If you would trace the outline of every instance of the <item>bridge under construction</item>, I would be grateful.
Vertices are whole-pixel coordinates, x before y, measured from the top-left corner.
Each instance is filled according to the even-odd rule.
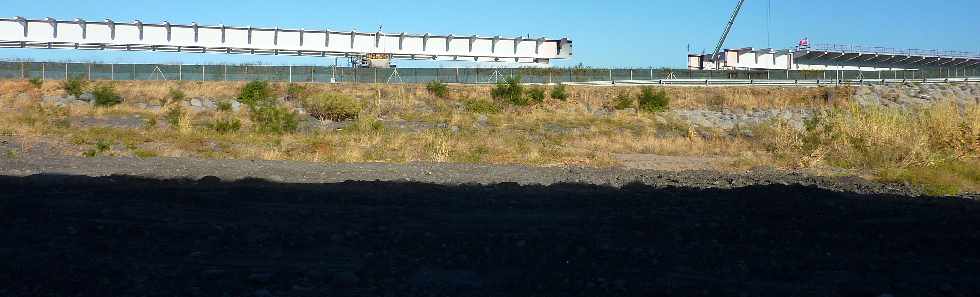
[[[967,71],[980,67],[980,53],[974,53],[951,51],[909,49],[903,50],[879,47],[867,47],[844,45],[826,45],[817,45],[784,50],[745,48],[724,50],[717,62],[711,61],[708,55],[688,54],[688,68],[700,70],[794,70],[835,71],[881,71],[914,70],[932,68],[943,68],[952,71]]]
[[[548,64],[553,60],[572,58],[572,41],[567,38],[558,39],[517,37],[511,38],[497,36],[489,37],[473,35],[468,36],[419,34],[350,31],[242,27],[220,25],[208,26],[196,24],[146,23],[141,21],[119,22],[107,19],[101,21],[44,19],[0,18],[0,48],[64,48],[69,49],[244,54],[312,56],[335,56],[385,61],[396,59],[475,61],[488,62],[510,62],[536,64]]]

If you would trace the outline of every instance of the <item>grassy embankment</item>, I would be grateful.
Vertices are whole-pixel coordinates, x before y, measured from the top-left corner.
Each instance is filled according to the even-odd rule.
[[[764,166],[824,172],[844,170],[849,173],[926,185],[935,194],[979,190],[980,110],[976,106],[961,108],[948,103],[914,110],[857,107],[847,103],[850,89],[784,88],[663,88],[646,92],[632,87],[567,87],[559,93],[550,88],[516,85],[504,86],[271,84],[262,90],[249,89],[244,83],[113,82],[113,89],[125,102],[107,107],[77,106],[58,107],[39,102],[43,95],[64,95],[66,87],[60,82],[0,81],[0,98],[6,111],[0,114],[0,132],[27,144],[43,142],[70,155],[101,155],[293,160],[320,162],[455,162],[552,166],[575,165],[602,167],[619,165],[615,154],[641,154],[730,157],[739,160],[728,169]],[[695,129],[661,111],[665,109],[821,109],[825,113],[801,132],[777,121],[753,128],[752,135],[701,137]],[[88,126],[76,124],[78,118],[116,118],[138,115],[144,124],[140,127]],[[218,109],[196,112],[180,105],[183,98],[210,97],[221,102]],[[135,107],[137,103],[163,104],[159,112]],[[309,116],[291,113],[298,106],[327,124],[320,125]],[[658,108],[644,102],[665,97],[670,104]],[[246,102],[237,113],[226,106],[232,99]],[[82,87],[106,92],[98,83]],[[835,103],[827,103],[828,93],[834,93]],[[15,99],[24,92],[29,98]],[[607,112],[617,107],[630,109]]]

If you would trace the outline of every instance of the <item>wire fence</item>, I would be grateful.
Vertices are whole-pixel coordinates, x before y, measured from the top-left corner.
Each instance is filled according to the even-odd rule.
[[[795,80],[850,80],[873,79],[925,79],[979,77],[980,71],[977,67],[969,68],[935,68],[916,70],[868,71],[756,70],[697,70],[656,68],[634,69],[555,68],[357,68],[322,66],[211,65],[131,64],[70,63],[59,62],[0,62],[0,79],[22,79],[39,78],[49,80],[76,78],[91,80],[157,80],[180,81],[249,81],[256,80],[294,82],[381,83],[427,83],[433,81],[451,83],[478,84],[495,83],[512,76],[520,76],[523,82],[548,84],[561,83],[650,81],[678,79]]]

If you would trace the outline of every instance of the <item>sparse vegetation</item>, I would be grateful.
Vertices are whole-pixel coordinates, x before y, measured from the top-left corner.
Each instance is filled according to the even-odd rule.
[[[178,88],[171,88],[168,92],[168,97],[170,100],[166,103],[175,102],[180,102],[184,101],[187,97],[187,96],[184,91]]]
[[[314,96],[310,97],[303,101],[303,106],[310,115],[320,120],[343,121],[357,118],[361,110],[361,107],[357,100],[349,96],[335,93],[321,93]]]
[[[184,120],[185,114],[183,108],[178,105],[170,107],[163,117],[170,127],[175,129],[180,127],[181,124]]]
[[[239,131],[241,127],[241,122],[239,119],[232,117],[219,117],[214,119],[210,125],[212,129],[221,134],[235,133]]]
[[[233,107],[231,102],[223,100],[216,102],[216,110],[220,112],[225,112],[225,113],[233,111]]]
[[[240,113],[230,113],[232,101],[218,102],[217,112],[183,110],[179,105],[166,106],[160,114],[124,104],[112,109],[97,109],[83,104],[64,108],[22,99],[0,100],[2,108],[18,108],[24,112],[0,114],[0,136],[31,141],[49,141],[66,145],[66,154],[104,155],[113,152],[145,157],[235,158],[332,162],[455,162],[538,165],[616,166],[618,154],[645,154],[737,158],[738,167],[772,166],[816,172],[846,172],[892,181],[924,185],[931,193],[945,194],[963,191],[980,191],[980,180],[977,176],[980,117],[976,107],[950,105],[918,109],[856,108],[845,103],[853,88],[738,88],[658,87],[644,90],[638,87],[574,87],[564,91],[570,100],[561,103],[555,95],[557,86],[543,89],[557,100],[531,108],[510,108],[515,102],[533,104],[537,87],[522,86],[519,80],[512,79],[493,88],[494,101],[487,98],[488,86],[454,88],[453,100],[446,100],[403,86],[384,86],[309,84],[303,99],[280,104],[268,97],[257,101]],[[716,108],[720,105],[727,109],[815,109],[827,112],[801,130],[784,122],[744,128],[752,133],[736,134],[706,132],[670,113],[654,115],[645,111]],[[172,88],[179,87],[189,96],[211,98],[235,98],[245,92],[242,83],[184,83],[112,82],[124,98],[166,98]],[[77,118],[127,117],[138,112],[147,123],[118,127],[71,126]],[[301,118],[290,109],[299,105],[320,119],[338,116],[351,120],[344,124],[314,125],[297,132]],[[30,86],[22,80],[0,89],[0,98],[15,98]],[[104,138],[126,146],[126,150],[101,149],[91,141]],[[320,94],[334,95],[323,110],[313,106]],[[596,112],[599,107],[637,110],[641,112],[619,113]],[[347,104],[333,104],[335,98],[348,103],[355,98],[373,98],[357,102],[357,110]],[[47,88],[34,95],[57,94],[59,89]],[[175,129],[155,129],[158,120]],[[357,117],[333,111],[356,110]],[[830,92],[837,97],[828,105]]]
[[[44,80],[41,78],[37,77],[33,77],[28,80],[28,81],[31,86],[35,89],[39,89],[43,87]]]
[[[566,88],[564,84],[559,83],[553,87],[550,93],[550,98],[558,100],[563,101],[567,100],[568,96]]]
[[[492,97],[497,100],[503,100],[513,105],[522,106],[526,106],[530,104],[530,102],[526,96],[524,96],[524,88],[521,82],[521,78],[516,76],[512,76],[507,78],[504,82],[497,83],[491,93]]]
[[[426,84],[426,89],[428,93],[439,98],[449,98],[448,86],[444,83],[440,81],[432,81]]]
[[[103,84],[96,87],[92,90],[92,94],[94,98],[94,105],[100,107],[109,107],[114,106],[122,102],[122,97],[117,93],[112,85],[107,84]]]
[[[158,157],[160,155],[159,154],[153,151],[138,148],[133,150],[133,155],[137,157],[142,159]]]
[[[111,142],[104,140],[98,140],[94,145],[93,143],[93,148],[83,152],[83,156],[88,157],[94,157],[102,155],[111,150]]]
[[[268,83],[264,81],[253,81],[246,84],[241,90],[237,98],[236,99],[241,103],[249,106],[253,106],[270,103],[272,95],[272,91]]]
[[[296,83],[289,83],[287,86],[286,98],[291,101],[294,100],[300,100],[304,98],[308,95],[308,89],[305,85]]]
[[[4,158],[10,159],[14,159],[17,158],[17,151],[14,149],[7,149],[4,153]]]
[[[527,97],[529,98],[531,102],[536,103],[540,103],[544,101],[546,95],[544,89],[539,87],[533,87],[528,89],[527,93]]]
[[[614,109],[621,110],[631,108],[636,108],[636,102],[632,96],[631,97],[629,93],[624,91],[619,93],[614,97],[612,101],[612,105]]]
[[[255,130],[261,133],[282,134],[295,132],[298,127],[299,120],[297,114],[285,107],[274,105],[261,105],[252,107],[251,114],[251,118],[255,125]]]
[[[656,91],[651,87],[644,87],[641,92],[638,98],[637,103],[639,110],[653,113],[666,111],[669,109],[670,99],[666,92],[661,89]]]
[[[962,110],[951,102],[915,110],[906,110],[881,107],[860,107],[853,105],[833,109],[807,124],[806,130],[798,131],[780,123],[775,123],[766,129],[762,139],[765,148],[779,161],[788,166],[803,168],[830,166],[869,172],[888,180],[897,180],[930,185],[935,194],[945,194],[966,189],[975,191],[980,190],[980,176],[975,169],[980,161],[980,107],[974,106]]]
[[[499,105],[493,101],[476,99],[473,99],[464,101],[464,106],[467,111],[480,114],[492,114],[501,112],[501,109]]]
[[[157,116],[153,115],[146,118],[144,122],[144,127],[148,129],[153,129],[157,127],[158,123]]]
[[[61,87],[65,92],[67,94],[72,96],[79,97],[83,94],[88,83],[88,82],[80,78],[74,77],[75,78],[70,78],[62,82]]]

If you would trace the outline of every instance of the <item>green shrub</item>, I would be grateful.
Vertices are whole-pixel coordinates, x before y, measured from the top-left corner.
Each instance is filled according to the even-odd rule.
[[[544,89],[539,87],[531,87],[527,92],[527,97],[529,98],[531,102],[536,103],[540,103],[544,101],[546,95]]]
[[[111,149],[111,143],[107,141],[103,140],[99,140],[94,144],[94,148],[83,152],[83,156],[88,157],[95,157],[99,155],[103,154]]]
[[[186,95],[182,90],[175,88],[171,88],[168,93],[168,96],[170,100],[169,102],[180,102],[185,100],[186,99]]]
[[[347,95],[332,93],[320,93],[303,101],[303,106],[310,115],[320,120],[344,121],[357,118],[361,109],[361,107],[357,100]]]
[[[484,114],[488,114],[499,113],[501,110],[500,106],[495,102],[487,100],[482,100],[475,99],[464,101],[464,106],[466,110],[470,112]]]
[[[121,103],[122,99],[120,95],[117,94],[113,86],[109,85],[101,85],[92,90],[92,94],[94,98],[94,105],[101,107],[110,107]]]
[[[184,113],[183,108],[178,105],[172,107],[164,114],[164,118],[171,128],[175,128],[179,127],[184,117]]]
[[[263,81],[252,81],[245,85],[240,92],[239,96],[235,99],[240,102],[247,105],[252,106],[271,103],[272,92],[267,82]]]
[[[233,107],[232,108],[232,103],[227,101],[222,100],[216,103],[216,109],[220,112],[228,112],[232,111]]]
[[[75,96],[76,98],[81,96],[84,92],[84,90],[88,82],[80,78],[74,77],[76,78],[70,78],[62,82],[61,87],[65,92],[69,95]]]
[[[305,85],[293,83],[289,83],[287,87],[287,100],[291,100],[300,99],[305,97],[307,92],[307,88]]]
[[[628,92],[621,92],[615,96],[613,100],[613,108],[619,110],[630,108],[634,108],[636,107],[634,99]]]
[[[551,98],[563,101],[567,100],[568,95],[564,84],[559,83],[553,87],[550,93]]]
[[[157,120],[156,116],[149,116],[144,122],[144,128],[148,129],[152,129],[156,128],[158,123]]]
[[[426,86],[426,90],[431,94],[437,97],[442,98],[449,98],[448,86],[444,83],[440,81],[430,81]]]
[[[504,100],[514,105],[523,106],[529,105],[530,101],[524,95],[524,89],[521,83],[521,77],[512,76],[507,78],[504,82],[497,83],[491,94],[494,99],[499,100]]]
[[[219,117],[213,121],[210,125],[212,129],[221,134],[233,133],[239,131],[241,127],[241,122],[239,119],[232,117]]]
[[[264,133],[273,133],[278,134],[294,132],[298,127],[298,117],[296,113],[289,110],[285,107],[273,105],[256,105],[251,108],[251,119],[255,124],[257,132]]]
[[[664,90],[655,90],[651,87],[644,87],[642,90],[638,98],[638,106],[641,111],[652,112],[662,112],[669,109],[670,98]]]
[[[33,88],[38,89],[42,88],[44,83],[43,79],[36,77],[32,77],[34,78],[30,78],[28,82]]]

